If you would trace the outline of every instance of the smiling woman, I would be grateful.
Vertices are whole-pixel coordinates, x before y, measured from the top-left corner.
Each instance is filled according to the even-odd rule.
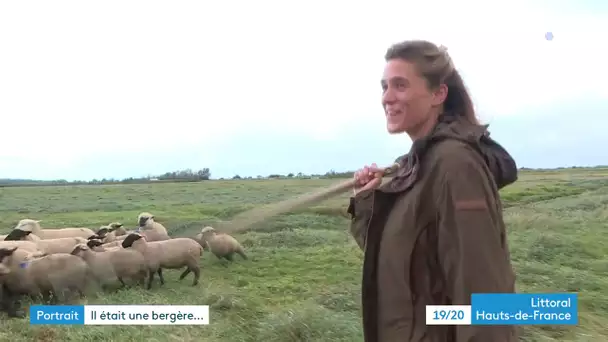
[[[351,233],[364,252],[362,299],[365,342],[394,342],[430,340],[440,342],[517,341],[516,331],[509,327],[447,326],[427,326],[424,309],[428,305],[470,305],[471,293],[514,293],[515,278],[510,259],[498,190],[517,180],[517,168],[511,156],[490,137],[486,127],[478,123],[471,98],[446,49],[427,41],[406,41],[390,47],[385,56],[386,63],[381,83],[387,130],[391,134],[406,132],[413,141],[411,151],[396,159],[402,166],[391,181],[381,185],[381,171],[374,164],[355,172],[356,186],[348,210],[352,217]]]

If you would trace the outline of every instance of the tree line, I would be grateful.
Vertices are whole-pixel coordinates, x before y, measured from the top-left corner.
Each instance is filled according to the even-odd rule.
[[[64,179],[54,180],[11,179],[0,179],[0,187],[59,185],[94,185],[117,184],[133,184],[156,183],[179,182],[195,182],[211,180],[211,173],[209,168],[204,168],[199,170],[188,169],[166,172],[160,175],[150,175],[142,177],[131,177],[122,179],[106,178],[101,179],[68,181]],[[306,179],[315,178],[346,178],[353,177],[355,171],[342,172],[338,172],[331,170],[323,174],[313,174],[307,175],[300,172],[296,174],[290,173],[286,175],[276,174],[272,174],[265,176],[259,175],[255,177],[235,175],[228,178],[218,178],[221,180],[232,179],[236,180],[243,179],[271,179],[294,178]]]
[[[154,176],[150,175],[143,177],[132,177],[121,179],[105,178],[101,179],[69,181],[63,179],[55,180],[10,179],[0,179],[0,187],[30,186],[59,185],[93,185],[116,184],[133,184],[156,183],[187,182],[195,182],[211,180],[211,173],[209,167],[198,170],[187,169],[167,172]],[[305,174],[301,172],[284,175],[275,173],[264,176],[263,175],[251,176],[241,176],[237,174],[231,177],[218,179],[222,180],[279,179],[286,179],[293,178],[298,179],[325,178],[353,178],[354,171],[337,172],[333,169],[323,174]],[[553,169],[539,169],[520,167],[521,171],[545,172],[569,169],[585,169],[594,170],[608,168],[608,166],[602,165],[591,167],[580,167],[576,166],[568,167],[560,167]]]

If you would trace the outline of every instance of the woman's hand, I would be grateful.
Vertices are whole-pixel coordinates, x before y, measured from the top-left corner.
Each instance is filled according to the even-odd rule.
[[[353,192],[355,196],[362,191],[373,189],[377,188],[382,182],[383,170],[377,167],[378,166],[374,163],[369,166],[365,165],[362,169],[360,169],[354,173],[354,178],[356,182],[353,189]]]

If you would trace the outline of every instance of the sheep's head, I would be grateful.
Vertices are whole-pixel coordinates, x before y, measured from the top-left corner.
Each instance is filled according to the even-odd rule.
[[[96,233],[97,236],[101,239],[103,239],[111,230],[112,229],[108,226],[102,226]],[[91,239],[91,237],[88,238]]]
[[[101,246],[103,245],[102,241],[101,241],[97,239],[91,239],[85,244],[91,249],[92,249],[96,247]]]
[[[143,212],[139,214],[138,219],[138,223],[139,227],[143,227],[150,223],[154,221],[154,215],[150,214],[152,213],[145,212]]]
[[[23,219],[18,222],[18,223],[14,229],[18,229],[24,231],[34,232],[38,230],[41,230],[40,224],[38,224],[42,221],[38,220],[28,219]]]
[[[0,248],[0,275],[5,275],[10,273],[10,264],[9,260],[10,258],[17,249],[19,247],[15,247],[11,248]]]
[[[194,240],[196,241],[202,246],[203,250],[208,250],[207,243],[204,237],[203,238],[203,233],[198,233],[198,234],[194,236]]]
[[[132,246],[135,242],[141,239],[143,239],[143,241],[145,241],[145,237],[141,234],[137,233],[131,233],[124,239],[121,245],[124,248],[128,248]]]
[[[70,254],[73,255],[79,256],[84,252],[90,250],[87,244],[77,244],[71,252]],[[90,240],[93,241],[95,240]]]
[[[111,233],[112,232],[121,227],[122,227],[122,223],[118,222],[112,222],[106,227],[110,228]]]
[[[16,228],[15,227],[4,239],[4,241],[17,241],[21,240],[25,238],[33,232],[31,231],[26,231]]]
[[[110,227],[110,232],[115,232],[116,235],[125,235],[127,232],[128,231],[124,228],[122,223],[118,222],[113,222],[109,224],[108,227]]]
[[[215,236],[217,232],[216,231],[213,227],[209,226],[205,226],[207,227],[202,228],[201,233],[200,233],[204,239],[208,238],[209,237]]]

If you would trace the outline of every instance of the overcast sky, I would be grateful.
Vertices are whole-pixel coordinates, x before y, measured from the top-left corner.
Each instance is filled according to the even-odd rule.
[[[0,178],[81,179],[139,176],[180,169],[210,167],[213,178],[277,173],[351,170],[368,163],[387,164],[408,151],[411,143],[406,135],[388,136],[380,102],[384,52],[390,44],[407,39],[427,39],[446,46],[474,97],[481,121],[489,123],[492,135],[512,153],[520,167],[545,167],[608,164],[608,116],[607,57],[608,5],[598,1],[444,1],[433,1],[421,6],[422,1],[337,1],[138,1],[5,1],[0,4]],[[553,40],[546,40],[546,32],[553,32]]]

